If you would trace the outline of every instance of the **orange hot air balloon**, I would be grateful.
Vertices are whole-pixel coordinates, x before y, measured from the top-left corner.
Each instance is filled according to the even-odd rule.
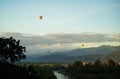
[[[39,16],[40,20],[42,20],[43,16]]]

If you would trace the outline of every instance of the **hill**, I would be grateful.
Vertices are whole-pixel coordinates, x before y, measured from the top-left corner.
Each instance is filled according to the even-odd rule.
[[[28,56],[28,58],[23,62],[50,62],[55,63],[53,62],[63,63],[61,62],[65,63],[68,63],[73,62],[78,60],[82,61],[86,61],[93,62],[98,59],[100,59],[104,60],[108,58],[110,58],[116,61],[120,61],[120,46],[102,46],[98,47],[90,48],[76,49],[68,51],[56,52],[50,53],[52,54],[42,56],[38,54],[39,55],[32,56]]]

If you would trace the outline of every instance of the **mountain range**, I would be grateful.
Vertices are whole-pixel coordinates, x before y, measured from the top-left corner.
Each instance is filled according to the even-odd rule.
[[[56,63],[70,63],[76,61],[84,61],[93,62],[98,59],[100,59],[105,60],[109,58],[115,60],[116,62],[120,62],[120,46],[108,46],[104,45],[99,47],[85,48],[80,48],[67,51],[63,51],[55,52],[50,53],[43,56],[42,54],[42,56],[38,54],[32,55],[28,55],[28,57],[24,60],[22,61],[25,62],[41,62]]]

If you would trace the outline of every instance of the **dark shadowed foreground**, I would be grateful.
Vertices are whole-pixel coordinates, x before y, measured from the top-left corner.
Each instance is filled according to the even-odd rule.
[[[26,51],[26,48],[20,45],[20,40],[17,40],[12,37],[8,38],[2,37],[4,38],[0,38],[0,79],[55,79],[56,77],[55,78],[54,74],[51,69],[47,68],[40,67],[38,66],[34,66],[30,65],[24,66],[15,65],[15,63],[20,62],[21,59],[25,59],[26,57],[27,56],[23,53]]]
[[[23,66],[13,65],[8,63],[4,63],[0,62],[0,79],[55,79],[56,78],[54,74],[51,69],[47,68],[43,68],[43,67],[28,65],[30,66]]]
[[[102,63],[99,59],[97,60],[96,60],[94,64],[92,64],[88,62],[83,62],[77,61],[70,65],[68,65],[70,66],[66,68],[62,71],[61,72],[73,79],[120,79],[120,65],[116,63],[112,60],[110,59],[103,63],[103,61]]]

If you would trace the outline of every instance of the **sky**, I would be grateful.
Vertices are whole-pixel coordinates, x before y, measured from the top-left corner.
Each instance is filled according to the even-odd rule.
[[[86,32],[101,33],[120,34],[120,30],[119,32],[120,26],[120,0],[0,0],[0,32],[4,32],[2,33],[9,32],[25,33],[30,34],[36,34],[43,35],[47,34],[66,33],[81,33]],[[43,19],[41,20],[40,21],[39,16],[43,16]]]

